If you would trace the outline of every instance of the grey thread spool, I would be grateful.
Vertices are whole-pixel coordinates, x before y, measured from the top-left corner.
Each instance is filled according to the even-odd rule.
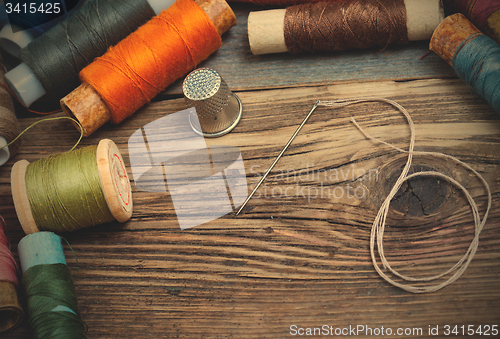
[[[195,132],[206,137],[218,137],[229,133],[240,121],[242,114],[242,104],[239,98],[231,92],[227,84],[216,71],[208,68],[200,68],[187,75],[183,83],[183,91],[186,103],[188,107],[195,107],[201,130],[191,120],[191,126]]]

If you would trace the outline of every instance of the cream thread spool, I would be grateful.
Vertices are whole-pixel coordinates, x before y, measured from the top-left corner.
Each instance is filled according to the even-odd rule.
[[[102,139],[97,146],[96,159],[101,187],[109,210],[115,219],[120,222],[124,222],[131,218],[133,206],[131,187],[123,159],[117,146],[112,140],[106,139]],[[25,160],[20,160],[14,164],[11,174],[11,180],[12,194],[16,212],[20,223],[26,234],[29,234],[40,231],[34,219],[29,201],[25,178],[26,172],[29,162]]]
[[[232,93],[224,79],[214,70],[207,68],[200,68],[191,72],[185,79],[183,83],[183,91],[186,103],[188,107],[195,107],[199,122],[199,124],[193,123],[193,119],[190,118],[191,126],[195,132],[206,137],[220,137],[232,131],[240,121],[242,114],[242,104],[240,99],[233,93]]]

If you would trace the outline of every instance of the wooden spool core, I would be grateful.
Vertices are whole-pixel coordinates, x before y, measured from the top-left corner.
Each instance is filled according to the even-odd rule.
[[[430,45],[430,49],[444,59],[449,65],[453,66],[452,63],[453,57],[457,49],[462,43],[465,40],[471,35],[475,33],[480,33],[479,29],[476,28],[463,14],[458,13],[449,16],[442,21],[435,30],[431,38]]]
[[[15,285],[9,282],[4,281],[0,281],[0,333],[6,332],[11,330],[18,326],[22,321],[24,314],[23,310],[19,303],[18,298],[16,287]]]
[[[96,158],[101,186],[108,207],[114,218],[120,222],[124,222],[131,218],[133,208],[132,193],[129,179],[126,170],[124,162],[117,146],[112,140],[104,139],[99,142],[96,154]],[[25,233],[29,234],[40,231],[34,220],[31,209],[26,188],[25,174],[29,162],[25,160],[20,160],[14,164],[11,174],[11,185],[14,204],[19,221]]]
[[[79,121],[83,128],[85,137],[88,136],[111,119],[111,112],[103,100],[98,92],[87,83],[82,83],[79,87],[60,100],[62,110],[69,116]],[[205,11],[210,20],[214,25],[220,36],[230,28],[236,24],[236,18],[234,13],[228,4],[225,0],[195,0],[196,4]]]

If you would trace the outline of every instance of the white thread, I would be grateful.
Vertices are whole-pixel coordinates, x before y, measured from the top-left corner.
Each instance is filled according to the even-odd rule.
[[[393,100],[381,98],[366,97],[332,101],[318,101],[317,106],[323,106],[337,108],[359,103],[378,101],[387,103],[397,108],[406,118],[410,128],[410,143],[408,152],[402,149],[371,136],[362,129],[351,116],[351,121],[366,138],[383,144],[404,153],[408,153],[408,158],[401,174],[381,206],[372,226],[370,241],[370,251],[373,265],[380,276],[393,285],[413,293],[423,293],[436,291],[456,281],[465,271],[477,251],[479,240],[479,236],[486,222],[491,206],[492,197],[488,183],[478,172],[465,163],[452,156],[436,152],[414,152],[415,136],[415,128],[411,116],[405,108]],[[416,278],[403,275],[391,267],[384,254],[383,243],[383,237],[385,225],[391,201],[399,190],[404,182],[416,176],[432,176],[439,177],[448,181],[463,191],[471,207],[475,225],[475,235],[467,251],[455,265],[443,273],[430,277]],[[407,175],[411,166],[413,155],[429,155],[454,161],[472,172],[479,178],[486,189],[488,196],[488,202],[486,212],[481,220],[476,203],[466,188],[454,179],[444,174],[433,171],[425,171]],[[384,268],[404,280],[415,282],[426,282],[438,279],[455,271],[451,277],[439,284],[428,286],[415,286],[397,282],[383,272],[377,263],[375,252],[375,240],[379,256]]]

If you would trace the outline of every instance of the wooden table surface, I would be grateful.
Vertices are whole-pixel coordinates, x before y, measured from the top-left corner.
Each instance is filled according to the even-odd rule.
[[[409,337],[429,337],[429,329],[457,337],[451,330],[481,329],[491,336],[494,325],[500,326],[500,118],[486,102],[474,95],[448,64],[433,54],[420,58],[428,52],[428,41],[374,50],[294,55],[288,54],[254,56],[249,49],[246,26],[249,11],[262,9],[253,5],[231,3],[239,23],[223,36],[223,46],[200,66],[216,69],[243,103],[244,116],[238,126],[225,137],[206,140],[208,146],[227,145],[240,149],[250,191],[317,100],[330,100],[363,96],[391,98],[409,110],[416,127],[416,150],[442,152],[466,162],[486,178],[494,200],[474,258],[461,278],[435,293],[413,294],[391,285],[378,275],[371,261],[369,245],[372,222],[406,161],[406,155],[366,139],[350,122],[351,115],[369,134],[407,150],[410,132],[403,115],[384,103],[368,103],[335,110],[320,106],[258,192],[239,217],[231,213],[190,229],[180,230],[170,194],[140,191],[132,180],[134,211],[132,218],[123,224],[116,222],[64,234],[77,256],[65,244],[66,258],[73,273],[82,317],[88,327],[87,338],[292,338],[309,329],[322,328],[322,337],[356,328],[359,337],[369,337],[369,328],[380,337],[394,337],[399,329]],[[429,276],[450,268],[466,251],[474,235],[473,216],[464,195],[442,180],[426,178],[410,181],[391,204],[384,241],[388,261],[402,273],[418,277]],[[17,245],[23,234],[11,198],[10,173],[14,162],[23,159],[32,161],[71,149],[79,134],[68,121],[60,120],[41,124],[25,133],[21,151],[0,168],[0,214],[7,220],[14,254],[18,260]],[[185,108],[179,80],[148,105],[119,125],[107,125],[82,141],[81,146],[97,144],[103,138],[112,139],[120,148],[131,175],[128,141],[133,132],[152,121]],[[471,192],[481,213],[485,213],[487,197],[484,187],[470,172],[451,162],[431,157],[415,156],[412,170],[436,170],[455,177]],[[3,338],[31,338],[29,326],[26,322]],[[42,118],[19,111],[20,121],[23,128]],[[327,194],[313,194],[318,187],[328,187]]]

